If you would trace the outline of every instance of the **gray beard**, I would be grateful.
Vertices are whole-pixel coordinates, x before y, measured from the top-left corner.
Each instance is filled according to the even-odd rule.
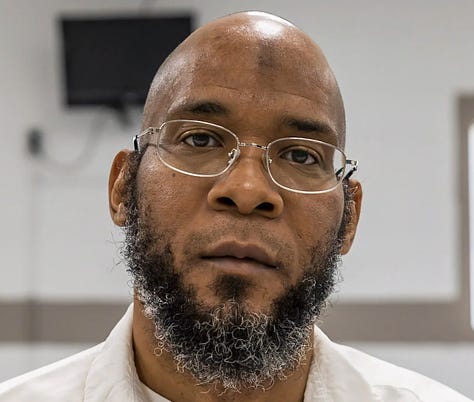
[[[144,315],[154,323],[155,355],[168,351],[174,359],[178,371],[192,374],[198,384],[213,386],[222,392],[231,391],[240,392],[253,389],[268,389],[277,380],[284,379],[302,363],[311,344],[313,325],[324,308],[338,278],[339,253],[344,230],[343,226],[324,243],[313,247],[311,263],[307,266],[301,279],[295,286],[289,286],[282,295],[275,300],[268,314],[249,312],[242,298],[246,288],[246,282],[229,276],[221,278],[221,293],[229,292],[229,298],[219,306],[212,308],[203,306],[196,298],[194,289],[185,286],[177,268],[166,237],[163,233],[157,237],[152,229],[146,226],[146,219],[140,219],[137,204],[133,197],[128,206],[128,224],[125,229],[125,242],[122,252],[132,278],[135,291],[144,308]],[[157,244],[163,252],[156,253]],[[234,289],[234,294],[230,294],[230,289]]]

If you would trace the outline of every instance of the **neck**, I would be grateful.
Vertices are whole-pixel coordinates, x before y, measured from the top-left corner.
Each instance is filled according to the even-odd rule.
[[[224,389],[217,384],[198,385],[190,373],[178,371],[174,360],[171,354],[164,350],[158,355],[154,353],[156,341],[154,337],[154,326],[151,320],[143,316],[141,303],[135,298],[134,305],[133,332],[133,343],[135,355],[135,364],[139,378],[145,385],[157,393],[171,401],[180,401],[185,402],[240,401],[244,400],[249,402],[278,401],[294,402],[303,400],[304,392],[309,372],[313,348],[308,348],[304,362],[293,372],[287,374],[285,379],[276,379],[273,385],[267,389],[252,389],[239,392],[230,391],[224,392]]]

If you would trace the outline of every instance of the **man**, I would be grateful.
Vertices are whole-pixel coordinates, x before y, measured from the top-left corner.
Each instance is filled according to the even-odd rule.
[[[265,13],[249,12],[224,17],[196,31],[172,53],[159,70],[151,86],[143,114],[143,133],[135,138],[135,151],[120,151],[113,163],[109,181],[110,209],[114,223],[125,228],[126,238],[123,254],[134,281],[135,296],[133,305],[104,343],[78,355],[0,385],[0,400],[14,401],[358,401],[468,401],[462,395],[424,377],[331,342],[314,324],[334,285],[339,256],[350,251],[360,212],[362,192],[360,184],[351,176],[358,164],[344,155],[345,129],[344,108],[336,81],[320,49],[307,36],[287,21]]]

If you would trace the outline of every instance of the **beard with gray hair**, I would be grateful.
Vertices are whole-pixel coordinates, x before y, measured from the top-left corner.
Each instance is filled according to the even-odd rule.
[[[341,225],[323,244],[313,246],[311,262],[305,269],[301,279],[295,286],[290,286],[273,303],[269,313],[248,311],[243,297],[248,286],[245,280],[234,276],[226,275],[217,279],[214,288],[222,295],[228,296],[225,302],[215,307],[204,306],[197,300],[195,289],[184,284],[180,267],[176,268],[167,233],[158,233],[147,225],[146,216],[141,217],[133,172],[129,179],[129,195],[127,203],[127,224],[125,228],[125,241],[122,252],[132,278],[135,291],[144,308],[144,315],[154,323],[155,355],[167,351],[174,358],[178,371],[190,373],[199,385],[212,385],[223,392],[230,391],[240,392],[252,389],[268,389],[278,379],[284,379],[302,363],[311,344],[312,329],[337,281],[341,246],[350,213],[349,202],[350,195],[345,185],[345,210]],[[157,245],[161,251],[156,253]]]

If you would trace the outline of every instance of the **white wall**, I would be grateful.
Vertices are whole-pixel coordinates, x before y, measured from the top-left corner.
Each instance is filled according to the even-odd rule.
[[[244,9],[259,9],[273,12],[291,20],[315,38],[326,52],[339,80],[347,108],[348,155],[361,161],[359,177],[365,189],[363,210],[358,237],[352,252],[346,259],[340,298],[349,301],[415,301],[454,300],[458,294],[459,247],[458,144],[455,109],[456,96],[461,93],[474,93],[474,4],[471,0],[394,2],[373,0],[304,1],[232,1],[210,0],[191,1],[73,0],[0,0],[0,140],[0,175],[2,227],[0,234],[1,264],[0,299],[11,300],[35,297],[41,300],[128,300],[130,293],[123,267],[114,265],[119,259],[113,241],[122,237],[109,221],[106,197],[108,167],[116,151],[129,145],[139,126],[139,116],[134,116],[131,127],[123,127],[108,113],[94,110],[70,111],[62,105],[60,58],[55,19],[62,12],[138,12],[139,8],[160,11],[193,10],[199,25],[223,14]],[[90,150],[90,160],[74,172],[30,160],[25,151],[25,132],[33,125],[43,129],[46,135],[48,153],[65,164],[74,159],[86,145],[89,137],[100,133]],[[460,369],[456,378],[469,386],[471,378]],[[419,366],[423,367],[424,355],[420,354]]]

